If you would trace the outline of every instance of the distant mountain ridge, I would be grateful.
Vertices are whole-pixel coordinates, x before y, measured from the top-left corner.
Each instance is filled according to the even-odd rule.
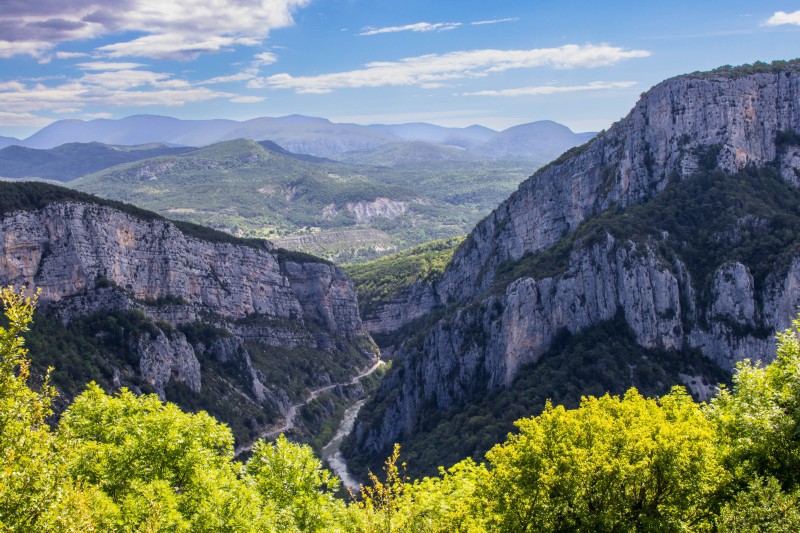
[[[18,139],[13,137],[10,137],[0,136],[0,148],[7,146],[21,143],[22,142]]]
[[[21,178],[33,178],[66,181],[113,166],[158,156],[178,154],[192,149],[184,147],[173,147],[162,144],[150,144],[131,146],[112,146],[96,142],[84,143],[66,143],[53,149],[36,149],[13,145],[0,149],[0,177],[16,179]]]
[[[500,132],[478,125],[462,128],[446,127],[425,123],[359,125],[350,123],[336,123],[324,118],[293,115],[278,117],[261,117],[243,121],[221,119],[203,120],[187,120],[155,115],[135,115],[120,119],[62,120],[48,125],[24,140],[0,137],[0,147],[13,144],[29,148],[47,149],[70,143],[87,143],[96,142],[114,145],[136,145],[155,143],[197,147],[206,146],[217,142],[242,138],[273,141],[290,152],[334,159],[345,152],[373,150],[385,145],[412,141],[454,146],[474,151],[480,157],[498,159],[524,159],[546,162],[567,149],[581,144],[587,140],[586,134],[576,134],[564,126],[551,121],[539,121],[521,125]]]

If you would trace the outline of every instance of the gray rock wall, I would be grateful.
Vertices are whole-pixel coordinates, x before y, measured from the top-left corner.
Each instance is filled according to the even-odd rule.
[[[243,399],[281,411],[291,403],[288,382],[269,382],[254,365],[246,343],[285,351],[287,358],[293,349],[323,350],[335,354],[348,353],[347,369],[353,364],[353,350],[361,354],[365,368],[374,357],[369,336],[361,323],[354,286],[339,267],[275,250],[268,242],[262,248],[232,243],[211,242],[186,235],[170,221],[142,219],[103,205],[73,202],[55,202],[37,210],[11,212],[0,218],[0,284],[41,289],[40,307],[54,313],[66,326],[74,319],[105,311],[139,311],[154,324],[153,333],[145,333],[129,340],[129,349],[139,357],[137,372],[164,398],[166,385],[172,381],[184,383],[192,392],[200,393],[204,386],[199,359],[201,355],[228,366],[247,384]],[[199,321],[230,333],[210,346],[192,346],[176,327]],[[327,383],[331,378],[322,369],[305,381]],[[361,368],[352,368],[354,376]]]
[[[487,389],[509,386],[521,365],[535,362],[547,351],[561,328],[574,333],[622,313],[641,346],[670,349],[697,348],[727,370],[744,357],[774,357],[774,329],[788,328],[800,302],[800,257],[787,269],[774,269],[758,294],[750,270],[737,261],[716,267],[709,301],[698,301],[696,284],[678,257],[667,261],[655,251],[657,244],[619,241],[608,235],[602,243],[575,249],[564,273],[541,279],[522,276],[499,293],[490,293],[499,263],[546,249],[574,230],[581,222],[612,207],[627,207],[657,196],[671,180],[685,180],[700,168],[715,167],[730,174],[749,165],[777,164],[783,180],[796,185],[800,180],[800,148],[780,148],[775,141],[779,131],[800,132],[800,73],[793,71],[730,77],[685,76],[663,82],[646,93],[627,116],[581,148],[535,174],[472,231],[441,280],[427,292],[420,286],[410,290],[402,313],[392,311],[403,304],[391,301],[368,323],[371,331],[392,331],[437,307],[455,303],[462,309],[435,324],[418,344],[401,346],[402,371],[393,372],[383,384],[384,397],[391,398],[379,426],[356,425],[354,436],[360,450],[379,454],[420,426],[419,413],[423,404],[445,409],[483,394]],[[741,224],[759,224],[752,216]]]

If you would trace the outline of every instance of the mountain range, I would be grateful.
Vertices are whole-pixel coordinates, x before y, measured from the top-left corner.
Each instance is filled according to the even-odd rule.
[[[283,246],[315,253],[339,261],[380,256],[384,250],[396,250],[428,240],[462,234],[485,213],[472,206],[449,203],[427,194],[410,183],[389,183],[387,177],[398,175],[394,171],[355,167],[306,155],[293,154],[268,141],[257,142],[239,139],[171,155],[166,155],[112,167],[69,182],[70,187],[111,199],[131,203],[172,218],[206,225],[238,236],[268,238]],[[508,184],[513,187],[523,178],[513,174]]]
[[[68,181],[116,165],[169,154],[177,154],[191,150],[185,147],[172,147],[162,144],[152,144],[128,146],[114,146],[96,142],[84,143],[66,143],[52,149],[37,149],[14,145],[10,145],[0,149],[0,177],[13,179],[32,178],[59,181]]]
[[[664,396],[673,385],[684,385],[696,400],[708,399],[744,357],[775,357],[775,332],[789,327],[800,302],[800,68],[800,61],[725,68],[668,79],[644,94],[623,120],[538,169],[462,238],[447,238],[344,270],[324,260],[263,241],[232,236],[244,222],[275,230],[291,223],[301,239],[342,232],[341,240],[363,239],[368,231],[401,229],[409,245],[412,236],[430,239],[426,224],[451,220],[452,211],[478,204],[474,179],[518,163],[446,159],[452,154],[491,145],[497,154],[522,150],[514,139],[547,127],[539,142],[570,137],[558,124],[519,127],[471,144],[486,131],[444,132],[421,125],[405,125],[425,141],[405,141],[397,152],[380,145],[384,165],[358,166],[288,149],[275,141],[227,140],[199,148],[127,162],[69,181],[70,186],[147,206],[185,220],[175,221],[131,205],[44,183],[0,182],[1,283],[41,288],[40,310],[28,340],[37,374],[55,365],[54,382],[68,399],[90,378],[111,390],[126,386],[138,392],[153,391],[192,410],[205,409],[231,425],[240,444],[289,426],[297,411],[319,400],[305,415],[307,436],[330,436],[344,405],[365,397],[357,378],[374,364],[378,345],[393,366],[361,410],[342,451],[359,473],[377,469],[398,441],[411,474],[427,474],[469,455],[477,459],[514,430],[513,420],[540,412],[548,401],[574,408],[585,395],[621,394],[631,386],[648,396]],[[408,156],[420,147],[447,146],[440,159],[423,163]],[[297,129],[339,127],[324,120],[292,117]],[[227,233],[186,222],[194,217],[226,229]],[[470,186],[461,187],[457,172],[471,171]],[[367,148],[341,153],[369,157]],[[76,150],[109,148],[81,144]],[[139,149],[172,150],[167,145]]]
[[[216,143],[202,148],[176,147],[160,144],[126,146],[91,143],[71,143],[47,150],[12,146],[0,149],[0,176],[9,179],[46,179],[64,182],[71,187],[111,199],[129,202],[172,218],[203,224],[243,237],[258,237],[279,240],[282,246],[317,254],[339,262],[369,259],[428,240],[463,234],[508,194],[536,167],[529,162],[435,159],[429,149],[461,154],[463,149],[418,141],[379,146],[380,165],[352,165],[310,155],[292,153],[271,141],[237,140]],[[410,151],[390,147],[412,145]],[[364,162],[376,162],[368,154]]]
[[[264,117],[243,121],[217,119],[211,120],[184,120],[170,117],[150,115],[136,115],[121,119],[63,120],[52,123],[25,139],[0,138],[0,147],[13,144],[29,148],[46,149],[69,143],[85,143],[98,142],[111,145],[139,145],[155,143],[183,146],[200,147],[222,141],[243,138],[259,141],[269,140],[294,153],[334,158],[348,152],[373,150],[387,144],[415,141],[461,148],[482,158],[531,160],[545,162],[569,148],[584,143],[592,134],[575,134],[566,127],[550,121],[540,121],[510,128],[501,132],[475,125],[464,128],[450,128],[424,123],[362,125],[346,123],[335,123],[323,118],[292,115],[281,117]]]

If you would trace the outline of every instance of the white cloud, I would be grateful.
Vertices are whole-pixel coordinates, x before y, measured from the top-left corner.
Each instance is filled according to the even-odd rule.
[[[197,83],[199,85],[204,85],[235,82],[242,81],[248,81],[258,78],[260,67],[267,66],[276,62],[278,59],[277,55],[271,52],[264,52],[255,55],[249,67],[240,72],[229,75],[218,76]],[[264,88],[262,85],[257,88]]]
[[[0,82],[0,91],[20,91],[25,90],[26,86],[22,82],[18,81],[11,81],[7,82]]]
[[[29,113],[13,113],[0,111],[0,126],[13,127],[34,127],[47,125],[52,122],[52,119],[42,117]]]
[[[60,59],[69,59],[87,57],[88,54],[80,52],[69,52],[59,51],[54,54],[55,58]]]
[[[148,85],[153,86],[163,86],[164,83],[169,83],[170,74],[138,70],[118,70],[116,71],[109,71],[87,74],[80,78],[80,82],[108,89],[119,90],[125,90]],[[178,82],[183,85],[189,85],[184,80],[173,80]]]
[[[257,103],[265,101],[266,99],[265,97],[253,96],[236,96],[229,101],[236,103]]]
[[[585,85],[567,86],[548,85],[498,90],[487,90],[474,92],[462,93],[463,96],[492,96],[509,97],[539,95],[546,95],[573,92],[610,89],[619,88],[629,88],[638,84],[634,81],[612,82],[594,81]]]
[[[259,77],[254,77],[250,79],[246,85],[246,88],[253,89],[263,89],[268,87],[267,78]]]
[[[98,113],[93,113],[83,114],[84,118],[93,119],[109,119],[113,117],[114,116],[110,113],[102,112],[96,112]]]
[[[400,26],[395,26],[379,28],[369,27],[364,27],[358,35],[364,36],[368,36],[387,33],[391,33],[408,31],[417,32],[444,31],[455,29],[463,24],[459,22],[449,23],[433,23],[422,22]]]
[[[267,66],[273,64],[278,61],[278,56],[271,52],[264,52],[254,56],[256,63],[260,66]]]
[[[777,11],[768,19],[763,24],[767,26],[792,25],[800,25],[800,10],[789,13],[782,11]]]
[[[217,98],[232,98],[238,96],[232,93],[217,91],[204,87],[193,86],[184,80],[170,78],[168,74],[139,70],[91,72],[80,78],[52,86],[45,85],[41,83],[25,84],[14,82],[0,84],[0,110],[14,110],[15,114],[34,112],[62,110],[66,108],[82,109],[88,106],[116,107],[181,106],[187,103],[206,101]]]
[[[45,53],[54,47],[54,43],[36,41],[18,42],[13,42],[0,40],[0,58],[9,58],[16,55],[29,55],[36,58],[43,57]]]
[[[131,41],[113,43],[99,49],[111,57],[142,57],[191,59],[201,53],[214,52],[231,45],[253,45],[265,39],[271,30],[293,24],[292,14],[296,10],[308,4],[311,0],[183,0],[179,2],[164,0],[54,0],[31,2],[14,2],[4,6],[0,14],[0,57],[19,55],[41,56],[61,42],[88,39],[111,34],[137,33],[144,34]]]
[[[145,57],[159,59],[167,59],[190,60],[203,53],[217,52],[237,44],[251,46],[258,44],[258,41],[250,38],[237,38],[221,36],[190,36],[178,34],[158,34],[144,36],[131,41],[116,43],[100,47],[96,50],[112,58],[131,57]]]
[[[224,76],[220,76],[199,82],[199,85],[207,85],[212,84],[227,83],[250,80],[256,77],[257,71],[248,70],[241,72]]]
[[[470,25],[487,25],[500,23],[511,22],[515,22],[519,20],[518,16],[511,18],[506,18],[498,19],[486,20],[471,22]]]
[[[144,66],[142,63],[122,62],[116,62],[94,61],[90,62],[78,63],[76,66],[80,69],[94,71],[105,71],[126,70],[133,69]]]
[[[252,88],[269,87],[275,89],[293,89],[298,93],[321,94],[344,88],[360,88],[390,86],[418,86],[434,84],[457,79],[484,77],[492,73],[515,69],[542,67],[550,67],[559,69],[588,68],[612,65],[627,59],[646,57],[652,54],[645,50],[627,50],[619,47],[588,44],[526,50],[481,50],[453,52],[445,54],[432,54],[407,58],[392,62],[374,62],[366,64],[363,69],[312,76],[295,76],[285,73],[251,80],[247,86]]]
[[[53,111],[54,113],[63,114],[70,114],[75,113],[81,111],[81,109],[77,107],[65,107],[67,108],[62,108],[54,109]]]

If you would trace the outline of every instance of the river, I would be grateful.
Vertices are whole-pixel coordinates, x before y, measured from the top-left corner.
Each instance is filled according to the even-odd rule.
[[[359,491],[361,484],[349,471],[346,463],[340,449],[341,444],[344,438],[352,432],[358,412],[365,403],[367,399],[361,399],[345,410],[343,419],[337,431],[333,437],[321,450],[321,456],[323,460],[327,461],[332,471],[341,479],[344,486],[350,490]]]

